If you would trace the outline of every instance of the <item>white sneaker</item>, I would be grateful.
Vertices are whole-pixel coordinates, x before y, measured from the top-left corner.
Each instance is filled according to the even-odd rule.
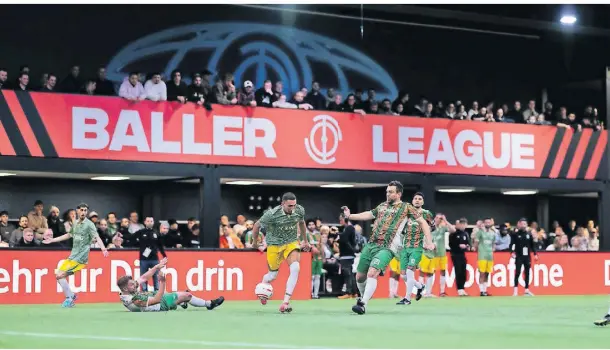
[[[524,296],[534,296],[534,294],[528,290],[525,290]]]

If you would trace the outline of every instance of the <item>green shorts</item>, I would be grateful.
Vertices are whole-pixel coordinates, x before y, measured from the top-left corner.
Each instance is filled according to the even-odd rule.
[[[314,259],[313,261],[312,259],[312,275],[320,275],[322,274],[323,262],[322,260],[318,260]]]
[[[176,310],[177,308],[177,301],[178,297],[177,293],[173,292],[175,293],[167,293],[163,295],[162,299],[160,305],[161,303],[160,311],[165,311]]]
[[[400,261],[401,271],[403,271],[410,267],[413,268],[417,268],[421,260],[423,252],[423,248],[420,247],[416,248],[403,248],[400,254]]]
[[[394,253],[388,248],[380,247],[374,243],[369,243],[365,245],[360,255],[359,262],[357,268],[357,272],[366,274],[370,268],[374,268],[383,272],[389,264],[391,260],[395,257]]]

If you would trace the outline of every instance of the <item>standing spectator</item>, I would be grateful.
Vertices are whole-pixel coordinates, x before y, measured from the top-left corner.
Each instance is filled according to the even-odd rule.
[[[64,225],[59,216],[60,212],[56,206],[52,206],[49,212],[47,219],[48,227],[52,230],[53,234],[53,238],[61,236],[66,233]]]
[[[97,212],[93,211],[91,211],[88,216],[89,220],[97,226],[99,221],[99,214]]]
[[[60,87],[60,91],[66,93],[79,93],[83,85],[83,84],[79,76],[80,74],[80,68],[77,64],[71,67],[71,71],[69,75],[61,82]]]
[[[244,232],[242,236],[243,238],[243,242],[245,246],[245,248],[252,248],[253,246],[253,238],[252,233],[254,222],[255,221],[249,220],[247,221],[246,222],[246,227]],[[261,246],[263,242],[263,235],[259,235],[258,238],[258,246]]]
[[[107,79],[106,70],[104,67],[99,67],[97,74],[97,79],[95,80],[96,84],[96,94],[104,96],[115,96],[116,94],[114,86],[112,82]]]
[[[329,111],[332,111],[341,112],[345,111],[345,107],[343,103],[342,102],[342,95],[340,94],[336,94],[335,93],[334,100],[329,103],[327,107]],[[353,99],[353,95],[351,95],[352,97]]]
[[[40,90],[42,92],[50,93],[55,92],[55,88],[57,81],[57,77],[53,74],[48,74],[48,78],[47,79],[46,84],[44,84]]]
[[[278,80],[275,84],[273,92],[276,101],[278,101],[283,94],[283,82],[279,81]]]
[[[133,211],[129,213],[129,225],[128,230],[130,233],[134,233],[142,229],[144,229],[144,225],[142,225],[139,221],[138,213],[135,211]]]
[[[175,220],[170,220],[166,223],[161,223],[159,227],[160,239],[164,247],[169,248],[182,248],[182,237],[178,231],[170,229],[170,221],[175,224]]]
[[[521,105],[520,101],[516,101],[515,100],[513,109],[508,112],[506,116],[512,119],[516,122],[523,122],[528,120],[523,118],[523,112],[521,109]]]
[[[169,227],[168,236],[168,241],[171,241],[176,244],[174,244],[174,248],[182,248],[184,243],[184,237],[179,228],[177,221],[174,219],[169,219],[168,222]]]
[[[568,237],[569,240],[577,234],[577,228],[575,220],[570,220],[568,224],[568,227],[566,231],[565,232]]]
[[[117,223],[117,218],[115,213],[113,212],[109,212],[111,213],[108,213],[106,218],[108,225],[108,230],[113,237],[119,229],[119,225]]]
[[[392,110],[391,105],[391,101],[388,99],[384,99],[381,104],[381,107],[379,107],[379,114],[384,115],[395,115],[395,114]]]
[[[164,248],[157,234],[153,229],[154,223],[154,219],[148,216],[145,220],[145,227],[136,232],[134,235],[139,242],[140,254],[139,252],[140,268],[140,275],[142,275],[159,263],[158,254],[159,253],[165,258],[167,258]],[[153,277],[154,290],[158,291],[158,275],[156,271]],[[148,291],[148,283],[146,283],[142,286],[144,291]]]
[[[97,229],[98,235],[103,242],[104,246],[107,247],[112,243],[113,235],[109,232],[108,228],[108,224],[106,219],[101,219],[97,225]]]
[[[472,119],[473,116],[479,114],[479,105],[477,101],[473,101],[471,109],[468,111],[468,115],[469,119]]]
[[[464,218],[460,218],[456,223],[456,231],[449,236],[449,244],[453,265],[455,270],[456,286],[459,296],[466,296],[468,295],[464,290],[464,285],[466,281],[466,270],[467,262],[465,252],[470,250],[469,237],[465,230],[468,221]]]
[[[246,229],[246,218],[245,216],[240,214],[241,215],[237,215],[236,220],[237,223],[233,226],[233,230],[241,237],[242,232]]]
[[[343,103],[344,110],[345,112],[352,113],[357,113],[363,115],[367,114],[366,113],[363,109],[359,108],[358,107],[357,100],[354,94],[349,94],[344,104]]]
[[[121,234],[121,235],[123,239],[123,246],[126,247],[137,247],[139,243],[139,239],[133,236],[135,235],[129,231],[130,225],[130,220],[127,218],[122,218],[120,222],[120,225],[118,229],[117,234]]]
[[[358,106],[355,108],[364,109],[363,90],[362,88],[356,88],[354,92],[356,106]]]
[[[147,99],[153,101],[167,101],[167,88],[165,83],[161,79],[161,73],[155,72],[152,76],[152,78],[146,82],[144,88]]]
[[[15,228],[8,222],[9,216],[7,211],[1,211],[0,214],[0,241],[8,243],[12,232]]]
[[[378,103],[376,99],[376,93],[375,89],[371,88],[367,90],[367,99],[364,103],[364,110],[368,113],[372,113],[373,109],[372,105],[378,105]]]
[[[582,125],[576,120],[576,116],[573,112],[568,115],[568,119],[569,125],[574,131],[582,131]]]
[[[588,246],[588,250],[591,251],[599,251],[599,234],[597,228],[592,228],[590,231],[591,236],[589,240]]]
[[[198,224],[193,224],[189,230],[185,235],[184,240],[184,247],[190,248],[193,249],[199,249],[200,247],[200,228]]]
[[[346,293],[338,298],[342,299],[351,298],[356,296],[355,290],[353,288],[354,284],[353,267],[356,251],[356,236],[355,229],[349,220],[346,219],[344,214],[342,212],[339,217],[339,224],[343,226],[343,231],[340,233],[338,241],[340,254],[339,255],[339,260],[341,268],[339,273],[342,277],[342,284],[345,284],[346,288]]]
[[[277,101],[277,99],[273,92],[272,88],[272,84],[271,80],[265,80],[263,87],[255,91],[255,99],[257,106],[265,107],[270,108],[273,106],[273,102]]]
[[[178,101],[184,104],[187,100],[188,92],[188,88],[186,84],[181,79],[181,72],[178,70],[174,70],[171,75],[172,81],[167,82],[166,86],[167,90],[167,101]]]
[[[9,88],[8,79],[8,72],[5,68],[1,68],[0,66],[0,90]]]
[[[213,88],[213,93],[215,97],[216,101],[215,102],[222,105],[233,105],[237,104],[236,91],[233,81],[233,75],[229,73],[226,73],[222,80],[218,80]]]
[[[31,85],[31,90],[38,91],[39,91],[46,85],[48,81],[49,73],[44,73],[41,75],[40,84],[41,85],[37,86]]]
[[[206,102],[206,93],[204,89],[202,77],[198,73],[193,76],[192,84],[188,87],[187,98],[189,102],[193,102],[202,107]]]
[[[556,112],[553,107],[553,104],[549,101],[547,101],[544,106],[543,113],[540,114],[544,114],[544,119],[549,122],[555,120]]]
[[[299,92],[296,92],[293,98],[289,103],[297,106],[298,109],[310,110],[314,107],[304,101],[304,95],[302,91],[297,91]]]
[[[9,246],[14,246],[20,241],[23,236],[23,234],[24,230],[28,228],[28,217],[23,215],[19,218],[19,226],[12,232],[10,237],[9,240]]]
[[[26,91],[31,90],[28,88],[29,80],[29,74],[22,71],[19,75],[18,81],[15,87],[16,92],[17,91]]]
[[[255,99],[255,96],[252,82],[248,80],[246,80],[242,89],[239,91],[238,96],[238,104],[244,106],[249,106],[253,107],[257,106],[257,103]]]
[[[70,209],[66,211],[65,211],[62,218],[63,218],[64,232],[69,233],[71,232],[73,223],[76,219],[76,213],[75,209]]]
[[[409,106],[408,105],[410,96],[409,93],[402,89],[399,93],[397,98],[393,101],[392,106],[392,110],[400,115],[404,115],[402,113],[409,110]],[[399,112],[398,110],[398,106],[400,103],[403,107],[403,111]]]
[[[140,101],[146,99],[146,94],[142,85],[139,81],[139,75],[135,72],[130,73],[128,78],[124,80],[120,87],[119,92],[119,96],[129,101]]]
[[[320,91],[320,87],[319,82],[313,80],[312,85],[312,90],[306,96],[305,101],[311,105],[315,110],[326,110],[326,99]]]
[[[329,88],[327,89],[326,100],[326,107],[328,107],[329,103],[333,102],[335,100],[336,92],[334,88]]]
[[[27,248],[32,248],[40,246],[40,241],[36,239],[35,240],[34,231],[30,228],[26,228],[23,232],[23,234],[21,238],[13,247]]]
[[[34,204],[33,210],[28,213],[28,227],[33,229],[37,239],[41,240],[43,239],[43,235],[49,227],[48,228],[47,218],[43,215],[44,203],[40,200],[36,200]]]
[[[504,110],[501,108],[497,110],[496,115],[496,120],[497,122],[508,123],[515,123],[515,121],[511,118],[505,117],[504,114]]]
[[[509,233],[509,229],[507,225],[503,224],[501,225],[500,226],[500,230],[496,233],[495,248],[496,251],[509,251],[510,249],[511,237]]]
[[[87,79],[85,83],[82,90],[79,92],[82,94],[92,96],[97,95],[96,88],[97,90],[96,81],[93,79]]]
[[[528,110],[527,108],[524,112],[523,110],[523,120],[527,120],[531,117],[530,116],[538,117],[539,113],[535,110],[536,104],[535,100],[530,100],[528,103]]]
[[[393,111],[395,111],[396,115],[400,115],[403,116],[407,115],[407,114],[404,108],[403,104],[399,104],[395,107],[397,108]]]

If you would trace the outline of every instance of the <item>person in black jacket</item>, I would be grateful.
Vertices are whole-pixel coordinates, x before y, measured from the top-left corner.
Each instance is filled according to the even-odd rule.
[[[171,224],[176,222],[171,218],[167,223],[161,223],[159,227],[160,239],[164,247],[169,248],[182,248],[183,239],[180,233],[176,230],[171,230]]]
[[[538,261],[537,251],[534,242],[534,238],[530,228],[529,229],[527,219],[521,218],[517,224],[517,231],[513,238],[511,245],[512,257],[515,261],[516,269],[515,268],[514,287],[514,291],[513,296],[518,296],[518,291],[519,279],[522,273],[522,267],[524,270],[525,291],[524,295],[529,296],[534,296],[529,290],[529,282],[531,263],[531,254],[533,253],[536,261]]]
[[[140,263],[140,275],[144,274],[150,269],[151,269],[159,263],[158,252],[165,258],[167,258],[163,245],[157,233],[153,230],[154,220],[152,217],[147,217],[144,223],[146,227],[138,231],[133,234],[134,238],[139,241],[139,245],[140,251],[139,255]],[[153,276],[153,282],[155,290],[158,290],[158,275],[156,272]],[[143,287],[143,291],[148,291],[148,286],[146,283]]]
[[[255,91],[255,96],[256,106],[271,108],[273,107],[273,102],[277,102],[277,98],[274,94],[272,88],[272,84],[271,80],[265,80],[263,87]]]
[[[167,92],[167,101],[178,101],[182,103],[186,103],[188,94],[188,88],[186,84],[181,79],[181,72],[177,70],[173,70],[171,76],[172,80],[166,82]]]
[[[95,89],[97,95],[110,96],[116,96],[116,92],[113,83],[107,79],[106,70],[103,66],[98,69],[98,75],[96,81],[95,79],[96,85],[96,91]],[[52,76],[49,76],[49,80],[50,78]]]
[[[466,279],[466,270],[467,262],[465,254],[470,248],[469,237],[465,230],[468,221],[464,218],[460,218],[456,223],[456,231],[450,234],[449,239],[450,252],[455,271],[456,285],[459,296],[467,296],[468,294],[464,291],[464,287]]]
[[[341,284],[345,283],[346,287],[346,294],[338,298],[344,299],[354,297],[356,296],[354,278],[352,271],[355,257],[356,235],[355,229],[349,220],[346,220],[344,215],[342,212],[339,217],[339,223],[343,226],[343,230],[339,235],[338,239],[340,256],[339,260],[341,268],[341,274],[343,282]]]
[[[326,103],[326,99],[320,90],[320,84],[316,81],[312,81],[312,90],[306,95],[305,102],[311,105],[316,110],[326,110],[327,105]]]

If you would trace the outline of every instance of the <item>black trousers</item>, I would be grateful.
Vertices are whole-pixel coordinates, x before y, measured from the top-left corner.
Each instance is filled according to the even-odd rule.
[[[531,263],[531,259],[528,255],[528,257],[516,257],[515,262],[516,267],[514,281],[514,287],[518,287],[519,278],[522,272],[522,267],[524,270],[524,276],[525,288],[528,289],[529,287],[529,283]]]
[[[158,264],[160,262],[157,260],[140,260],[140,276],[141,276]],[[155,291],[158,291],[159,287],[158,278],[158,272],[155,272],[153,276],[153,283]],[[142,285],[143,292],[144,291],[148,291],[148,281]]]
[[[354,258],[349,259],[343,259],[339,260],[341,267],[342,284],[345,283],[346,287],[346,294],[352,295],[355,294],[353,287],[354,283],[353,284],[354,275],[352,271],[353,268]]]
[[[467,263],[465,255],[451,255],[451,257],[455,272],[456,287],[458,290],[463,289],[466,281],[466,267]]]

